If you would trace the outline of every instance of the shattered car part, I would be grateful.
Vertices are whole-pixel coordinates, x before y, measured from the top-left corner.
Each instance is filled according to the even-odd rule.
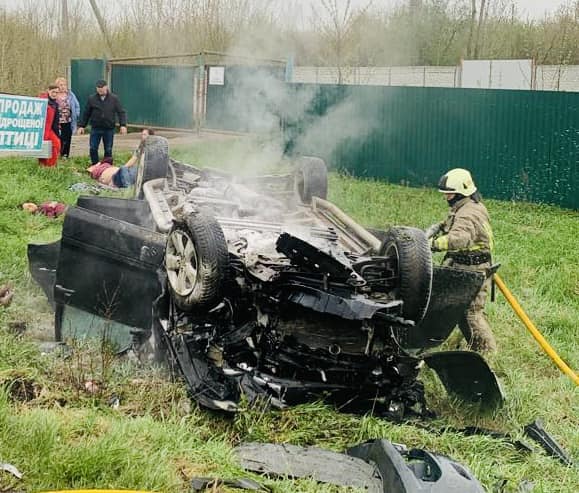
[[[242,468],[249,471],[280,477],[297,478],[311,478],[319,482],[341,486],[359,488],[372,493],[378,493],[383,491],[381,479],[376,466],[367,462],[360,458],[349,456],[345,454],[313,447],[302,447],[288,444],[248,443],[236,447],[234,452]]]
[[[417,423],[416,426],[440,436],[449,432],[461,434],[465,436],[471,436],[478,435],[492,438],[509,444],[519,451],[525,453],[532,453],[533,449],[531,446],[524,442],[515,438],[510,434],[477,426],[470,426],[463,428],[456,428],[449,426],[445,426],[440,428],[431,426],[430,424],[423,424]]]
[[[4,471],[9,473],[18,479],[22,479],[23,475],[15,466],[9,463],[0,463],[0,470]]]
[[[347,450],[347,454],[376,464],[383,480],[383,493],[485,493],[484,489],[468,468],[448,457],[419,449],[412,449],[408,450],[395,445],[383,439],[378,439],[358,445]]]
[[[293,478],[301,478],[308,477],[320,482],[363,489],[371,493],[484,493],[484,489],[472,474],[469,469],[447,457],[418,449],[407,450],[403,445],[396,445],[384,439],[378,439],[349,448],[344,454],[313,447],[302,447],[285,444],[269,444],[249,443],[236,447],[235,452],[242,468],[263,474]]]
[[[543,449],[547,452],[547,454],[558,459],[562,463],[567,466],[572,466],[574,463],[571,458],[558,443],[545,429],[541,420],[537,419],[524,427],[525,434],[535,441],[540,444]]]
[[[465,401],[480,402],[483,406],[492,408],[498,404],[495,399],[502,399],[502,392],[497,379],[487,379],[488,366],[481,355],[475,352],[455,351],[446,351],[424,355],[424,362],[436,372],[439,378],[447,390],[452,389],[452,392]]]
[[[483,359],[471,354],[424,353],[445,341],[485,280],[484,274],[433,265],[425,234],[414,228],[398,227],[387,230],[380,240],[324,198],[327,192],[326,167],[319,158],[301,158],[293,174],[248,178],[168,160],[166,139],[149,137],[143,156],[135,199],[82,196],[65,216],[61,240],[48,245],[29,245],[30,271],[55,307],[56,340],[79,336],[70,327],[84,327],[83,334],[98,324],[80,322],[79,312],[93,315],[101,320],[99,334],[111,333],[123,349],[130,341],[138,352],[149,351],[155,358],[166,359],[183,374],[193,397],[205,407],[234,412],[243,393],[251,399],[265,399],[278,408],[321,398],[347,411],[369,412],[396,419],[406,416],[427,414],[423,385],[417,377],[426,356],[447,387],[462,398],[498,405],[504,398],[493,373]],[[457,361],[472,366],[474,370],[458,375]]]

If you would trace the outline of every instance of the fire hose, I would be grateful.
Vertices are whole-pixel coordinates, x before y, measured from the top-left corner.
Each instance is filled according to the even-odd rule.
[[[559,368],[564,373],[577,385],[579,386],[579,377],[560,357],[539,331],[527,315],[505,284],[499,275],[495,273],[493,278],[496,285],[503,294],[517,315],[543,350]]]

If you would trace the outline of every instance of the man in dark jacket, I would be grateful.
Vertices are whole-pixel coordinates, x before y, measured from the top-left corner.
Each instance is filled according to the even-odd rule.
[[[127,134],[126,121],[126,113],[122,106],[118,97],[109,91],[107,82],[103,80],[99,80],[96,84],[96,93],[90,96],[88,100],[78,126],[78,133],[83,135],[85,126],[90,123],[91,127],[90,140],[89,144],[91,164],[95,164],[99,162],[98,149],[102,138],[104,148],[104,157],[112,157],[112,152],[116,119],[118,117],[120,128],[120,134]]]

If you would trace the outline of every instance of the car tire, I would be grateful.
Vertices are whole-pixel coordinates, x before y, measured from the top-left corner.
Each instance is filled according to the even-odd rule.
[[[169,154],[168,141],[163,137],[153,135],[148,137],[144,142],[143,149],[138,166],[137,175],[135,185],[135,198],[140,199],[144,199],[143,185],[148,181],[159,178],[166,178],[169,170]]]
[[[222,230],[215,217],[202,213],[198,213],[188,217],[183,221],[176,221],[172,229],[168,234],[165,255],[165,267],[167,275],[169,291],[177,307],[186,312],[196,312],[212,308],[221,300],[223,287],[228,271],[229,256],[226,241]]]
[[[398,279],[397,287],[399,296],[403,303],[403,317],[418,323],[423,319],[429,304],[432,286],[433,272],[432,256],[428,241],[423,231],[417,228],[405,227],[394,227],[386,232],[378,254],[390,257],[395,256],[397,261]]]
[[[321,158],[308,156],[304,156],[297,160],[297,167],[294,178],[295,189],[300,199],[303,204],[310,204],[314,196],[324,199],[327,199],[328,184],[327,167],[325,163]]]

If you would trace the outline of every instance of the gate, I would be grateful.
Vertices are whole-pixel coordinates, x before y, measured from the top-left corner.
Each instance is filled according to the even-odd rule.
[[[96,81],[105,78],[105,69],[106,65],[105,60],[99,59],[72,59],[71,63],[70,88],[74,92],[80,103],[81,113],[85,106],[89,96],[95,93]]]
[[[195,67],[191,66],[145,65],[123,64],[114,63],[111,68],[111,86],[120,99],[127,113],[130,124],[134,125],[191,130],[195,129]]]

